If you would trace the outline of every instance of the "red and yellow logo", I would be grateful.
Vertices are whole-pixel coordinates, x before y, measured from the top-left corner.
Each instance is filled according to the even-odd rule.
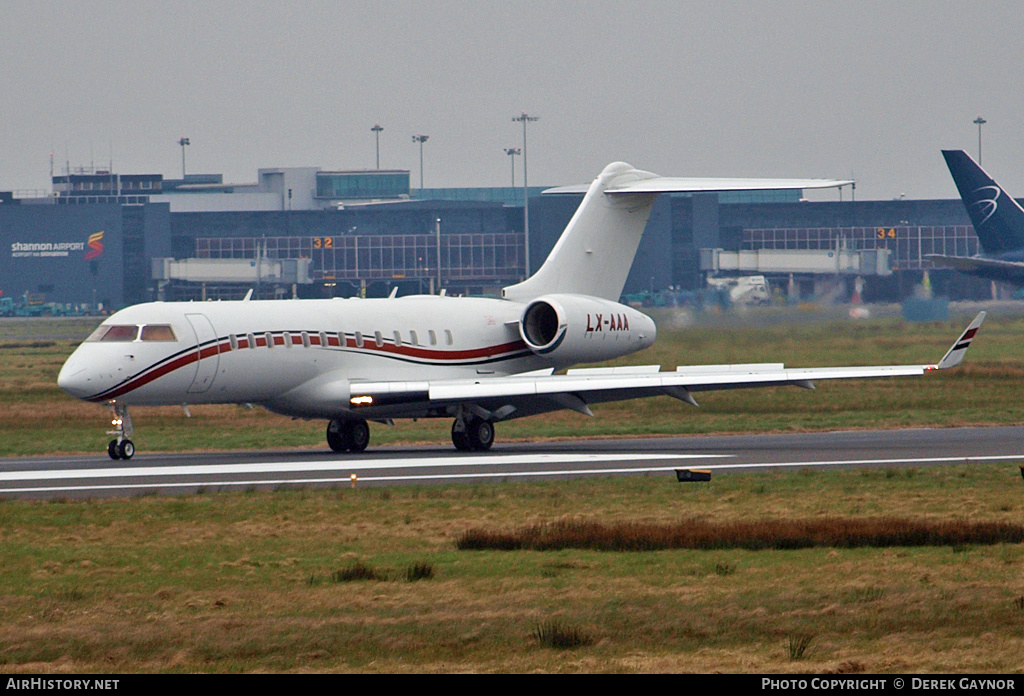
[[[89,249],[85,255],[85,260],[91,260],[102,255],[103,249],[102,239],[104,235],[103,230],[90,235],[87,242]]]

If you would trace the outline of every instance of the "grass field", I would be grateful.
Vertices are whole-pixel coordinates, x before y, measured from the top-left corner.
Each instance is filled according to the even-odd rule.
[[[557,523],[628,524],[893,517],[934,522],[1022,523],[1024,487],[1016,464],[716,476],[712,483],[680,484],[668,475],[550,482],[227,493],[89,501],[0,501],[0,672],[778,672],[800,673],[1017,672],[1024,668],[1024,547],[1009,543],[849,548],[822,546],[796,550],[464,551],[456,546],[468,529],[506,531]],[[918,378],[823,384],[814,392],[790,388],[699,394],[700,410],[666,398],[594,408],[598,418],[562,414],[501,424],[500,438],[520,438],[1020,423],[1020,317],[990,316],[960,369]],[[936,361],[969,319],[909,326],[896,319],[774,323],[770,316],[754,328],[731,320],[670,330],[673,317],[663,317],[658,345],[630,362],[680,364],[769,361],[798,365],[923,363]],[[103,451],[105,410],[61,396],[53,381],[73,343],[42,330],[0,340],[0,428],[4,455]],[[140,451],[283,446],[323,448],[322,425],[231,407],[208,407],[186,420],[179,409],[134,409]],[[373,429],[374,442],[448,441],[448,421]]]
[[[670,477],[638,477],[557,482],[235,493],[184,497],[151,496],[117,501],[0,502],[0,672],[245,672],[258,671],[429,672],[1016,672],[1024,667],[1024,548],[1016,544],[800,550],[532,551],[459,551],[456,541],[469,528],[507,529],[562,520],[620,523],[899,516],[916,519],[1020,522],[1024,506],[1019,471],[1007,465],[720,476],[709,484],[679,484]],[[542,643],[545,626],[579,641]]]

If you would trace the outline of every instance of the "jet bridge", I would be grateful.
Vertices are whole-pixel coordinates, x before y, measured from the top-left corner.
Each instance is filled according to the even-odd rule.
[[[885,248],[866,250],[797,250],[765,249],[730,251],[719,249],[700,249],[700,271],[709,273],[780,274],[843,275],[868,276],[888,276],[892,274],[891,251]]]
[[[310,276],[310,258],[279,259],[228,259],[190,258],[177,260],[172,258],[153,258],[152,263],[152,279],[156,282],[158,299],[164,300],[169,284],[188,284],[201,287],[201,299],[207,299],[207,286],[224,287],[231,289],[265,286],[274,288],[275,296],[285,296],[290,288],[292,297],[296,296],[296,285],[307,285],[313,282]],[[238,294],[237,290],[232,290],[230,294]]]

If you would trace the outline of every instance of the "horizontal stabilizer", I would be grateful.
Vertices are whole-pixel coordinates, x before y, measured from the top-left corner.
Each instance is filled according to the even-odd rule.
[[[936,268],[950,268],[966,274],[1000,282],[1006,282],[1019,285],[1024,284],[1024,262],[982,257],[961,257],[930,254],[925,256]]]
[[[605,190],[608,195],[635,193],[687,193],[774,190],[817,189],[836,188],[854,184],[854,180],[809,179],[735,178],[679,177],[667,177],[656,176],[652,178],[637,180],[615,185]],[[587,192],[589,185],[571,185],[543,190],[543,194],[581,194]]]

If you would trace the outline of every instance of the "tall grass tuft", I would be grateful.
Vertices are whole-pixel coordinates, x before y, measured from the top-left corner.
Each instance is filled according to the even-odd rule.
[[[724,577],[734,574],[736,571],[736,566],[727,562],[719,562],[715,564],[714,572],[718,575]]]
[[[548,620],[537,625],[533,633],[534,638],[544,647],[565,650],[588,646],[594,642],[592,637],[575,627],[566,625],[556,620]]]
[[[808,634],[794,635],[789,638],[789,656],[790,660],[799,660],[803,658],[805,652],[813,640],[813,636]]]
[[[386,576],[380,573],[372,567],[361,562],[356,562],[346,568],[340,569],[331,574],[331,581],[337,583],[359,581],[376,581],[387,580]]]
[[[406,579],[410,582],[426,579],[432,579],[435,573],[433,565],[428,562],[417,562],[407,568],[406,573]]]
[[[613,524],[573,520],[566,520],[536,525],[512,531],[468,530],[456,541],[459,550],[552,550],[568,548],[613,551],[645,551],[686,548],[693,549],[798,549],[816,547],[856,548],[861,547],[926,546],[950,546],[958,550],[970,544],[1024,543],[1024,526],[993,522],[975,523],[964,521],[940,522],[894,518],[825,518],[821,519],[742,521],[721,523],[693,520],[670,524],[621,523]]]

